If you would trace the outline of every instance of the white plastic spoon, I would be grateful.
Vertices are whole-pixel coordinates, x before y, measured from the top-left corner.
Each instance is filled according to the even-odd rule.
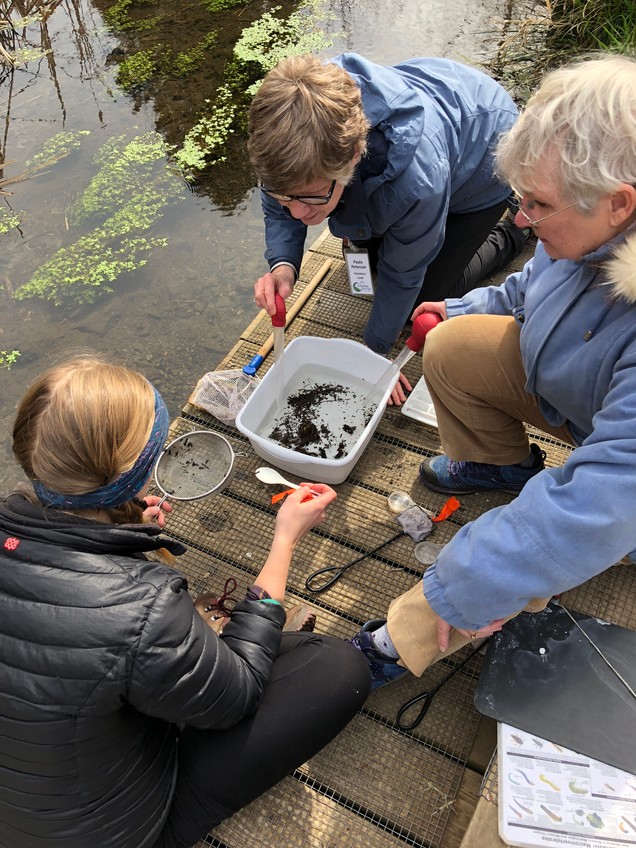
[[[282,484],[294,489],[298,489],[302,487],[285,479],[278,471],[270,467],[260,467],[255,470],[256,477],[262,482],[269,484]],[[314,496],[318,496],[320,493],[311,489],[308,491]]]

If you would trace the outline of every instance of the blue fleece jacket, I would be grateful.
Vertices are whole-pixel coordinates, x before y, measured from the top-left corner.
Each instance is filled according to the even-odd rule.
[[[530,480],[515,500],[484,514],[461,529],[423,577],[424,594],[436,613],[453,626],[473,630],[521,610],[531,598],[549,597],[576,586],[609,567],[628,554],[636,558],[636,387],[636,226],[579,261],[551,260],[539,242],[534,259],[500,286],[477,289],[462,298],[446,300],[449,318],[460,314],[481,313],[512,315],[520,322],[520,346],[527,377],[526,389],[539,397],[543,415],[554,425],[568,424],[576,446],[563,466],[545,469]]]
[[[505,201],[511,190],[494,176],[492,152],[499,135],[512,126],[517,115],[516,105],[500,85],[481,72],[449,60],[430,58],[411,59],[393,67],[381,67],[356,54],[343,54],[333,60],[349,73],[361,89],[363,109],[371,125],[367,155],[362,159],[353,182],[345,189],[340,203],[329,218],[329,227],[334,236],[360,240],[382,236],[374,301],[364,337],[366,344],[380,354],[389,351],[410,315],[428,266],[442,248],[447,214],[475,213]],[[300,268],[307,228],[276,201],[261,194],[266,226],[266,257],[271,268],[283,261]]]

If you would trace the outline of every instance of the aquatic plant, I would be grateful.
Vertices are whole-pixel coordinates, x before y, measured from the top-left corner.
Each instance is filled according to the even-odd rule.
[[[142,232],[151,226],[159,215],[158,210],[165,202],[159,202],[157,197],[151,194],[146,197],[139,195],[121,210],[89,234],[81,237],[74,244],[59,250],[33,274],[30,280],[16,291],[15,298],[19,300],[32,297],[48,300],[58,306],[68,303],[84,304],[94,302],[99,296],[113,291],[111,284],[124,272],[133,272],[147,263],[146,254],[155,247],[167,246],[167,238],[147,238],[141,235],[128,236],[132,233]]]
[[[518,102],[523,104],[538,86],[546,73],[567,61],[596,50],[633,54],[636,50],[636,4],[631,0],[521,0],[511,6],[512,12],[503,24],[503,35],[498,31],[499,47],[494,58],[487,63],[488,70],[512,92]]]
[[[16,66],[21,64],[25,65],[33,61],[38,61],[52,52],[50,49],[46,49],[38,46],[23,45],[14,49],[9,54],[12,64]]]
[[[191,129],[186,133],[182,147],[177,151],[174,158],[178,165],[184,169],[203,170],[207,165],[225,161],[225,147],[228,137],[233,131],[232,125],[235,117],[236,107],[232,92],[227,86],[221,86],[217,90],[214,108],[209,115],[203,115]]]
[[[157,68],[157,61],[155,57],[160,50],[160,46],[159,45],[149,49],[136,52],[121,62],[116,75],[116,83],[125,91],[132,91],[137,88],[142,86],[151,79],[155,75]]]
[[[232,133],[245,128],[245,118],[250,100],[265,75],[283,56],[298,55],[328,47],[333,40],[321,30],[321,25],[329,16],[320,0],[312,0],[307,6],[284,19],[274,16],[282,7],[275,7],[243,31],[235,45],[232,60],[225,69],[224,81],[217,89],[215,98],[205,102],[211,105],[186,134],[182,147],[175,154],[176,164],[187,170],[202,170],[209,165],[225,161],[227,141]]]
[[[327,48],[332,44],[333,38],[326,35],[322,28],[325,21],[334,17],[331,13],[328,13],[320,0],[311,0],[303,9],[295,11],[287,18],[279,18],[272,14],[282,7],[275,7],[242,32],[234,47],[234,59],[245,66],[256,65],[261,69],[260,78],[254,81],[247,89],[247,94],[253,96],[258,88],[261,80],[282,58],[314,52]]]
[[[21,224],[20,217],[15,213],[10,213],[4,208],[0,206],[0,235],[6,234],[12,229],[16,228]]]
[[[104,217],[122,207],[133,196],[151,184],[161,196],[167,197],[174,178],[164,161],[171,150],[159,133],[150,131],[131,138],[124,134],[108,139],[95,154],[93,161],[100,168],[86,188],[68,209],[68,222],[73,226],[93,216]]]
[[[113,291],[112,285],[121,274],[133,272],[147,263],[149,254],[154,248],[168,245],[165,238],[145,235],[160,217],[168,201],[183,198],[186,190],[166,164],[168,147],[158,133],[148,132],[131,139],[123,135],[109,140],[100,148],[93,161],[101,167],[87,187],[68,210],[67,217],[72,227],[90,218],[103,219],[96,228],[80,237],[72,244],[58,250],[49,260],[39,267],[28,281],[16,290],[15,299],[35,297],[51,301],[56,305],[92,303],[100,296]]]
[[[250,0],[201,0],[202,4],[208,11],[213,13],[230,9],[239,6],[249,5]]]
[[[30,171],[37,171],[49,166],[70,154],[71,151],[79,148],[83,137],[90,135],[90,131],[85,130],[81,131],[62,131],[46,140],[38,152],[30,159],[25,162],[25,168]]]
[[[113,28],[120,31],[140,31],[152,29],[160,21],[160,16],[139,19],[135,20],[130,15],[131,8],[152,5],[157,1],[155,0],[116,0],[115,4],[104,15],[107,24]]]
[[[0,63],[10,64],[14,67],[32,61],[36,61],[51,53],[51,49],[46,49],[40,45],[36,46],[27,44],[22,34],[31,26],[40,23],[45,19],[42,12],[23,16],[13,20],[10,15],[15,10],[11,8],[5,11],[5,16],[0,22],[0,36],[11,31],[11,38],[5,43],[0,45]]]
[[[21,355],[19,350],[6,351],[8,350],[0,350],[0,368],[6,368],[8,371]]]
[[[167,61],[162,69],[175,76],[187,76],[198,70],[204,61],[206,52],[210,47],[214,45],[217,39],[217,33],[211,30],[204,38],[188,51],[178,53],[174,59]]]

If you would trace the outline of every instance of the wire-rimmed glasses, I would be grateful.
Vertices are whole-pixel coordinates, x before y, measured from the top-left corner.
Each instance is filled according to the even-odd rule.
[[[517,196],[512,203],[515,213],[520,212],[530,227],[536,230],[539,228],[540,223],[575,206],[576,202],[571,203],[568,205],[539,218],[533,219],[527,214],[526,209],[531,211],[535,208],[536,204],[534,201],[529,201],[522,205],[521,199]]]

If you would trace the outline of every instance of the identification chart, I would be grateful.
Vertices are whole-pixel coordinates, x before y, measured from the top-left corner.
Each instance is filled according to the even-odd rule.
[[[549,848],[605,848],[636,845],[636,775],[627,772],[574,752],[564,747],[503,723],[498,723],[498,774],[499,830],[501,838],[510,845],[531,848],[542,846]]]

